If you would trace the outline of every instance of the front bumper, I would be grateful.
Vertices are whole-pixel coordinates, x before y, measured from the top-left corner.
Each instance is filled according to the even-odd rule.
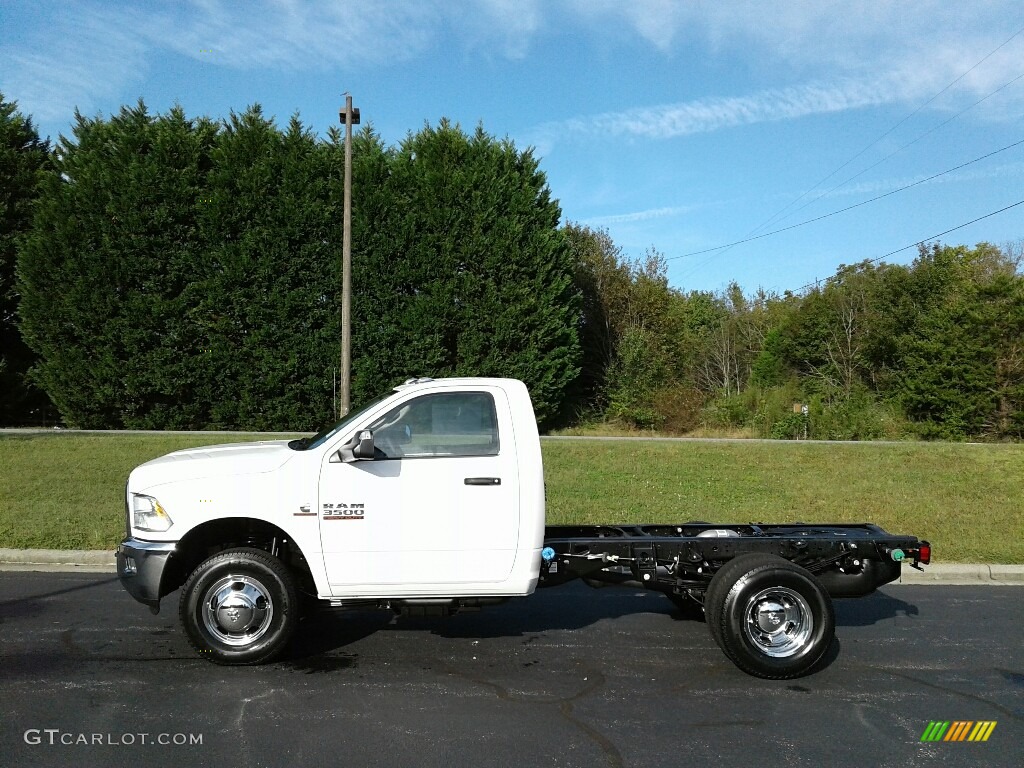
[[[159,613],[161,595],[160,591],[163,573],[169,558],[176,550],[176,542],[148,542],[129,537],[122,541],[116,552],[116,566],[118,575],[122,585],[132,597],[148,606],[154,614]]]

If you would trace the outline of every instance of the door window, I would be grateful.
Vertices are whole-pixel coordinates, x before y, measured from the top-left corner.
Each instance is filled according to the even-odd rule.
[[[493,456],[499,453],[499,440],[495,407],[492,396],[481,391],[425,395],[402,404],[367,427],[373,432],[375,447],[388,459],[470,456]]]

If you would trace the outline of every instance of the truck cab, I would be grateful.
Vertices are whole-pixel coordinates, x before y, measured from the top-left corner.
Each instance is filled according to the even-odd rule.
[[[126,489],[127,535],[118,550],[118,570],[123,584],[134,597],[158,612],[161,598],[184,584],[202,563],[229,549],[260,550],[284,565],[297,592],[339,605],[386,601],[409,605],[528,595],[536,588],[540,573],[545,511],[540,442],[528,390],[520,380],[489,378],[413,379],[316,436],[294,440],[212,446],[175,452],[140,465],[130,475]],[[241,581],[213,598],[236,603],[256,617],[262,604],[273,602],[268,586]],[[217,627],[217,609],[210,609],[205,621]]]

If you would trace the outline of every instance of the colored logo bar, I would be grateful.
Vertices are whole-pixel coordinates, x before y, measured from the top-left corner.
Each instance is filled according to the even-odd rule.
[[[975,742],[988,741],[998,721],[930,721],[921,737],[920,742],[936,742],[940,741],[955,742],[971,741]]]

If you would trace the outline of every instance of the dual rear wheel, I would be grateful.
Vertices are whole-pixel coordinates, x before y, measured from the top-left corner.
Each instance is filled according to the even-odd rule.
[[[831,599],[823,585],[808,571],[778,556],[759,554],[747,554],[736,557],[721,568],[712,579],[705,595],[704,607],[706,620],[713,638],[726,655],[744,672],[767,679],[789,679],[809,673],[820,663],[834,641],[835,621]]]

